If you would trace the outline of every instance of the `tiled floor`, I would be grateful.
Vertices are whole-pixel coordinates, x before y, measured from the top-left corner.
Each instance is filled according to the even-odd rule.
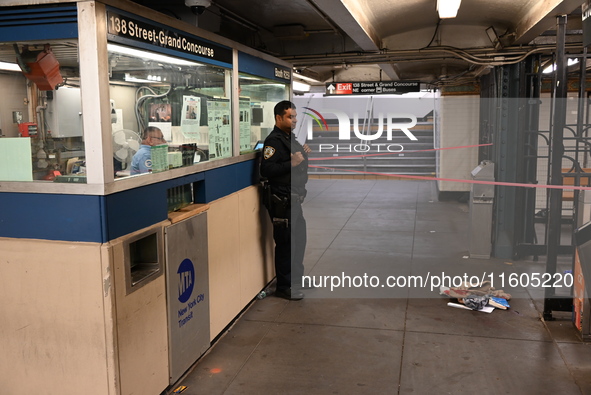
[[[552,322],[542,322],[543,294],[539,289],[502,287],[513,296],[509,311],[495,310],[490,314],[453,308],[446,305],[449,300],[439,295],[439,287],[432,287],[410,285],[393,288],[364,286],[330,290],[321,287],[308,291],[305,300],[291,302],[271,296],[254,302],[235,324],[177,384],[187,386],[184,395],[247,394],[555,394],[591,394],[591,345],[580,341],[572,323],[570,313],[556,312]],[[361,278],[364,274],[382,281],[389,276],[419,276],[426,278],[464,275],[491,278],[499,282],[502,274],[544,272],[543,256],[538,262],[469,258],[469,204],[452,201],[438,202],[434,183],[419,181],[356,180],[311,180],[305,207],[309,238],[305,264],[307,273],[317,279],[327,276]]]

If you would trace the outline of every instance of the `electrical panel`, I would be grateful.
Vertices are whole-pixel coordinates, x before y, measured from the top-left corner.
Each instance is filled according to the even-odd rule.
[[[62,87],[49,93],[53,93],[48,95],[47,100],[47,107],[45,110],[45,116],[47,128],[53,138],[77,137],[83,135],[80,88],[68,87]]]

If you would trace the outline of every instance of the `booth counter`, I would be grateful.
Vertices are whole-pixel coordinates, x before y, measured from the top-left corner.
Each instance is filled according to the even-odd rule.
[[[10,357],[0,361],[0,388],[7,393],[160,394],[186,371],[211,343],[273,277],[272,228],[260,204],[254,144],[265,137],[273,127],[272,105],[290,97],[291,67],[286,63],[127,1],[6,1],[0,6],[0,61],[17,65],[17,70],[0,70],[0,91],[7,104],[0,111],[0,207],[0,287],[1,303],[0,346]],[[133,175],[131,161],[144,141],[147,127],[158,128],[162,143],[150,145],[151,171]],[[195,350],[181,358],[177,357],[185,339],[200,338]]]

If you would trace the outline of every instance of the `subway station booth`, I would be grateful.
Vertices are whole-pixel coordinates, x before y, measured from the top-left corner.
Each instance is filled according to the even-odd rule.
[[[254,148],[273,128],[273,105],[290,97],[291,69],[287,63],[127,2],[84,1],[1,8],[0,34],[2,50],[17,68],[0,72],[2,98],[0,152],[0,260],[2,333],[0,341],[3,352],[1,393],[63,393],[64,383],[75,392],[90,394],[159,393],[177,380],[199,357],[215,338],[273,277],[271,228],[266,213],[261,211]],[[138,174],[131,172],[131,160],[142,144],[142,131],[151,125],[162,131],[163,141],[151,147],[151,171]]]
[[[298,133],[315,133],[308,141],[317,166],[309,166],[310,178],[341,179],[355,172],[375,177],[415,179],[401,187],[379,189],[362,219],[342,233],[350,237],[311,254],[342,257],[331,269],[347,265],[353,249],[366,241],[359,232],[397,223],[411,227],[400,240],[383,238],[388,248],[371,255],[407,270],[415,263],[457,263],[458,251],[442,253],[470,237],[470,252],[462,251],[459,266],[482,271],[478,258],[503,273],[508,261],[535,257],[526,269],[580,278],[589,268],[588,250],[577,263],[574,244],[589,246],[589,225],[576,235],[574,230],[591,222],[590,173],[588,52],[578,41],[580,23],[569,27],[563,14],[539,39],[535,47],[506,44],[515,34],[440,21],[410,29],[410,16],[397,35],[383,37],[384,49],[368,41],[374,30],[363,30],[365,18],[352,25],[348,14],[317,12],[338,3],[342,12],[348,2],[306,1],[310,13],[332,28],[307,31],[291,24],[278,26],[267,54],[172,17],[126,0],[9,0],[0,7],[0,292],[0,393],[161,394],[181,379],[274,278],[272,226],[260,203],[256,145],[274,129],[273,107],[280,100],[293,100],[299,109],[333,109],[326,122],[300,117]],[[476,329],[484,329],[482,337],[491,342],[509,339],[485,352],[536,354],[538,364],[519,361],[491,368],[521,377],[513,380],[529,388],[530,370],[553,381],[554,366],[546,361],[567,363],[581,354],[561,351],[558,358],[546,334],[553,312],[572,313],[582,340],[591,339],[588,292],[580,282],[573,295],[553,295],[554,289],[541,289],[543,326],[531,298],[518,300],[522,314],[511,312],[492,324],[484,318],[467,321],[419,300],[399,308],[380,308],[403,301],[385,298],[374,304],[361,299],[313,307],[309,335],[323,347],[321,333],[336,344],[329,363],[316,357],[318,376],[335,363],[344,378],[355,379],[359,368],[368,369],[366,388],[381,381],[367,379],[372,373],[387,377],[400,390],[430,387],[421,363],[442,356],[424,338],[447,337],[441,342],[455,352]],[[338,82],[354,75],[351,64],[364,56],[357,68],[365,72],[364,63],[380,63],[379,80],[395,64],[406,76],[425,72],[427,63],[442,63],[428,93],[412,102],[382,96],[337,97],[325,81]],[[518,27],[529,27],[581,6],[565,0],[520,7]],[[369,136],[378,129],[384,135],[370,150],[334,138],[340,126],[334,112],[343,113]],[[309,64],[325,65],[343,59],[309,95],[294,95],[294,77]],[[365,194],[347,184],[311,210],[324,225],[344,224],[349,217],[328,218],[328,210]],[[375,345],[376,358],[365,364],[353,364],[362,353],[343,346],[337,334],[348,335]],[[392,125],[391,114],[413,113],[412,140]],[[321,34],[338,55],[330,56],[305,46]],[[447,40],[477,46],[472,35],[492,41],[469,52],[446,47]],[[389,362],[381,331],[385,327],[395,333],[387,341],[400,347]],[[268,54],[289,41],[301,53],[280,58]],[[261,382],[276,372],[257,360],[268,369],[249,368]],[[315,233],[322,242],[342,230],[324,227]],[[465,199],[457,206],[433,206],[452,197]],[[415,1],[394,10],[425,8],[427,1]],[[465,0],[461,10],[484,10],[483,5]],[[509,25],[510,6],[504,12],[493,24]],[[455,68],[459,55],[470,58],[465,71]],[[402,207],[412,219],[386,217]],[[226,17],[245,24],[244,19],[217,5]],[[452,334],[442,334],[443,317],[451,321]],[[437,192],[431,197],[431,183],[417,187],[416,179],[433,181]],[[285,335],[289,323],[276,323],[276,334]],[[208,385],[229,388],[220,375]],[[273,316],[267,310],[258,324],[266,326]],[[332,17],[350,37],[338,36]],[[585,374],[574,370],[561,369],[566,377]],[[401,189],[410,202],[392,199]],[[471,230],[461,229],[468,210]],[[150,152],[138,168],[138,152]],[[369,261],[363,249],[356,251],[365,265]],[[440,359],[431,365],[443,370],[457,367],[441,365]],[[332,325],[336,313],[346,324]],[[431,39],[416,47],[426,31]],[[261,301],[276,310],[272,297]],[[384,140],[391,131],[399,141]],[[544,256],[546,267],[533,266]],[[438,215],[458,217],[438,222]],[[531,42],[529,30],[519,38]],[[429,377],[447,378],[438,370]],[[427,7],[435,17],[434,0]],[[407,152],[397,152],[400,140]],[[488,381],[490,371],[477,376]],[[532,326],[544,333],[531,335]],[[465,357],[460,363],[476,365]],[[486,3],[494,11],[498,2]]]

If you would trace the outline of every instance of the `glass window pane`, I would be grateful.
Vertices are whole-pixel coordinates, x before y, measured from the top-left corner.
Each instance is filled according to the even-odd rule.
[[[224,158],[232,156],[231,92],[231,70],[220,67],[109,43],[111,120],[112,124],[115,173],[117,178],[168,170],[174,168],[194,165],[200,162]]]
[[[289,85],[279,83],[272,80],[241,73],[239,76],[240,90],[240,153],[252,152],[258,140],[264,140],[274,127],[273,107],[280,101],[289,99]]]
[[[57,40],[49,42],[19,42],[5,45],[9,50],[0,52],[0,94],[4,104],[0,110],[0,181],[30,181],[85,182],[85,150],[83,134],[77,40]],[[18,57],[21,67],[15,62]]]

